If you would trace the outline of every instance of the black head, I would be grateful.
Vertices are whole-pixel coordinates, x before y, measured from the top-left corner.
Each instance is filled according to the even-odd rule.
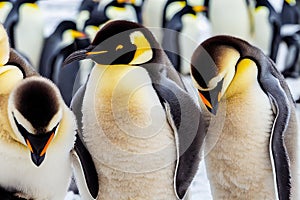
[[[75,60],[79,60],[89,58],[95,61],[96,63],[106,65],[122,64],[137,65],[146,63],[151,61],[153,57],[155,49],[158,48],[158,44],[153,36],[148,29],[139,24],[132,22],[121,20],[118,20],[107,23],[103,28],[102,27],[91,44],[88,48],[72,53],[65,61],[65,65]]]
[[[61,98],[55,85],[46,79],[33,77],[24,80],[15,89],[12,93],[9,99],[9,115],[11,116],[10,121],[13,128],[15,127],[15,135],[19,138],[24,138],[20,142],[26,145],[30,149],[32,160],[38,167],[41,164],[45,157],[46,151],[56,132],[58,126],[62,117]]]

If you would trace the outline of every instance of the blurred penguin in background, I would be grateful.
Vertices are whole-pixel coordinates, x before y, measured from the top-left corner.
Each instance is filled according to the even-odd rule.
[[[36,3],[37,0],[18,0],[14,2],[13,7],[9,13],[4,23],[4,27],[7,29],[9,38],[10,38],[11,47],[15,48],[18,51],[27,58],[38,72],[38,66],[42,49],[44,38],[44,29],[45,23],[43,19],[43,13],[39,7]]]
[[[283,4],[281,15],[282,26],[281,29],[281,35],[282,39],[281,44],[283,43],[286,45],[286,49],[287,49],[285,53],[284,60],[282,61],[283,69],[281,69],[283,75],[287,78],[287,77],[294,78],[298,78],[300,75],[300,61],[299,57],[300,53],[300,23],[299,25],[300,19],[300,11],[296,4],[296,0],[285,0]]]
[[[153,33],[157,39],[160,44],[162,42],[163,34],[163,29],[162,31],[163,24],[163,20],[164,16],[165,8],[168,2],[168,0],[144,0],[143,6],[142,9],[142,13],[143,25],[148,28],[150,28]],[[154,12],[155,14],[155,15],[153,14]]]
[[[76,26],[79,31],[83,31],[85,22],[91,17],[91,12],[92,12],[94,8],[98,6],[98,3],[92,0],[83,0],[81,3],[80,8],[79,6],[78,13],[76,19]]]
[[[13,2],[12,4],[11,0],[0,0],[0,23],[2,23],[3,24],[8,14],[12,8],[13,6]]]
[[[253,13],[254,19],[254,30],[255,30],[253,38],[253,43],[261,49],[267,55],[275,62],[277,57],[279,45],[281,41],[281,19],[280,12],[277,12],[270,2],[267,0],[256,0],[255,9]]]
[[[62,63],[65,58],[74,51],[79,48],[83,48],[87,47],[90,43],[90,39],[84,33],[77,31],[75,22],[71,21],[62,21],[58,25],[54,31],[45,41],[43,49],[42,56],[40,62],[40,74],[43,76],[48,78],[54,82],[58,87],[66,104],[69,105],[74,90],[76,91],[83,82],[78,79],[82,78],[83,74],[78,74],[79,66],[79,62],[72,63],[73,67],[66,67],[62,68]],[[82,69],[83,73],[89,73],[91,66],[89,67],[83,67]],[[78,80],[77,86],[74,85],[77,76]]]
[[[110,20],[126,20],[136,22],[138,22],[138,16],[136,10],[134,6],[134,1],[132,0],[101,0],[99,3],[98,7],[94,7],[94,9],[92,10],[90,18],[85,22],[84,28],[84,32],[88,34],[91,40],[93,40],[96,34],[99,30],[101,26]]]
[[[188,0],[183,8],[178,12],[168,21],[164,30],[164,35],[162,43],[162,46],[173,65],[177,71],[184,75],[188,75],[190,72],[190,60],[193,53],[197,46],[206,39],[211,36],[211,28],[210,24],[208,20],[203,13],[206,9],[203,2],[198,1]]]
[[[205,6],[207,6],[207,16],[211,23],[212,29],[212,34],[217,35],[222,34],[235,36],[247,40],[251,40],[253,31],[252,10],[252,3],[248,0],[206,0],[204,3]]]

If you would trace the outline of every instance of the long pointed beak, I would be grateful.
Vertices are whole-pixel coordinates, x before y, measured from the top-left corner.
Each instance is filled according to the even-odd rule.
[[[87,58],[88,54],[87,54],[89,51],[85,49],[83,50],[76,51],[71,54],[64,60],[63,65],[66,65],[71,63],[75,61],[79,61]]]
[[[41,137],[29,137],[26,140],[27,147],[28,147],[31,153],[31,158],[33,162],[36,166],[40,166],[41,164],[44,160],[46,153],[47,150],[54,136],[54,133],[50,133],[52,134]]]

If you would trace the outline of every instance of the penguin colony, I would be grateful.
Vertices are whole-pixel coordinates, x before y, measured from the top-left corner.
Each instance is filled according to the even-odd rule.
[[[299,199],[299,137],[295,102],[284,77],[296,78],[300,75],[299,50],[299,2],[284,0],[280,11],[267,0],[211,1],[181,0],[165,0],[152,4],[150,0],[138,1],[123,0],[83,1],[78,10],[77,21],[61,21],[49,36],[44,37],[43,31],[45,24],[42,20],[42,12],[35,0],[9,1],[0,1],[0,51],[0,164],[0,199],[44,199],[63,200],[70,189],[82,199],[186,199],[192,199],[191,187],[200,163],[204,161],[213,199],[269,199],[290,200]],[[283,69],[278,69],[277,62],[284,58]],[[282,46],[286,46],[286,55],[282,57]],[[28,30],[29,20],[36,27]],[[294,31],[284,31],[292,26]],[[224,17],[221,10],[228,12]],[[235,12],[236,7],[240,8],[239,12]]]

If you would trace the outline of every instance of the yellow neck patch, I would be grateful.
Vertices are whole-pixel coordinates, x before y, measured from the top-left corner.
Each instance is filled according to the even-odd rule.
[[[39,9],[38,5],[35,3],[26,3],[26,7],[27,6],[34,9]]]
[[[135,65],[142,64],[147,62],[152,59],[153,55],[153,52],[150,44],[146,38],[145,37],[143,33],[139,31],[136,31],[132,33],[131,32],[130,37],[131,43],[136,45],[136,49],[137,47],[133,60],[128,64]]]
[[[285,2],[286,2],[290,5],[295,5],[296,4],[296,0],[285,0]]]
[[[7,2],[0,2],[0,9],[6,6]]]

